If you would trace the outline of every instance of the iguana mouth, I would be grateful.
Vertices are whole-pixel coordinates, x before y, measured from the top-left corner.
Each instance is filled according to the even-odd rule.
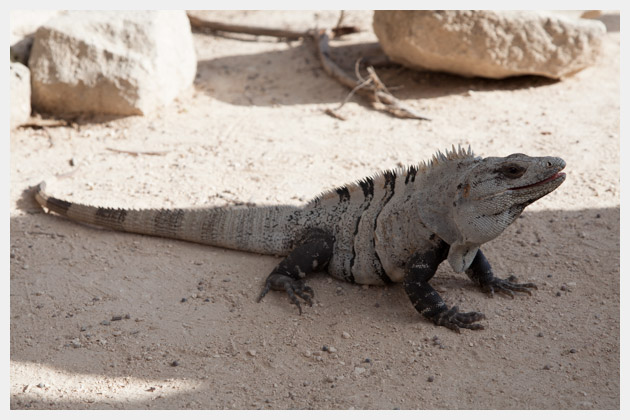
[[[518,187],[510,188],[510,190],[517,190],[534,187],[542,185],[562,177],[563,179],[567,175],[563,172],[558,172],[548,178],[545,179],[536,183]]]

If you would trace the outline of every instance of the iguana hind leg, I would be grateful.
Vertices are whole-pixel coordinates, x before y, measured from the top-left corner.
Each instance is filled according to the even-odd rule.
[[[460,312],[457,306],[449,308],[435,289],[429,284],[429,280],[433,277],[439,265],[446,257],[448,253],[448,245],[444,244],[441,248],[435,249],[422,253],[417,253],[409,260],[403,284],[406,292],[417,311],[426,318],[433,321],[437,325],[444,326],[457,332],[462,328],[476,330],[485,328],[476,322],[485,318],[484,314],[479,312]]]
[[[278,264],[267,278],[263,289],[257,300],[259,302],[267,293],[270,289],[277,290],[284,290],[288,295],[291,302],[297,306],[300,314],[302,313],[301,305],[298,296],[311,306],[314,294],[312,288],[306,286],[303,279],[310,273],[321,270],[327,266],[332,256],[334,239],[332,235],[319,231],[314,231],[282,261]]]

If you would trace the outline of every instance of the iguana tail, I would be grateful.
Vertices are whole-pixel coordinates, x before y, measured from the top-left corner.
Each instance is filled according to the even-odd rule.
[[[74,221],[81,222],[114,230],[182,240],[215,246],[264,254],[285,255],[291,251],[298,226],[291,220],[296,220],[295,214],[301,210],[294,206],[276,206],[245,208],[169,209],[114,209],[74,203],[49,196],[45,191],[46,183],[42,182],[36,187],[35,198],[43,208],[64,216]]]

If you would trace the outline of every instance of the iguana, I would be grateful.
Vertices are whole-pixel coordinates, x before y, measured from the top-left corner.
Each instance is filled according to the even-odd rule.
[[[419,313],[436,324],[459,332],[459,328],[484,329],[478,321],[486,317],[480,312],[460,312],[456,306],[449,308],[429,283],[440,263],[447,259],[455,273],[463,272],[492,296],[498,291],[514,298],[514,292],[530,293],[536,286],[532,283],[516,283],[513,275],[504,280],[495,276],[479,246],[495,238],[519,216],[525,207],[556,189],[565,179],[565,162],[559,157],[530,157],[520,153],[502,157],[477,158],[471,149],[453,147],[451,151],[435,153],[431,160],[403,169],[388,170],[321,194],[304,206],[283,205],[247,208],[165,209],[138,210],[105,208],[74,203],[46,195],[43,181],[36,189],[36,199],[42,207],[73,220],[116,230],[177,239],[256,253],[286,256],[267,277],[258,301],[270,290],[284,290],[302,314],[300,298],[311,306],[314,292],[303,280],[309,273],[325,269],[334,277],[354,283],[376,285],[401,282],[413,305]]]

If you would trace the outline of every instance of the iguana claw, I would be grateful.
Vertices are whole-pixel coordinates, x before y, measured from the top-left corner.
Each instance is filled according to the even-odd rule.
[[[482,290],[489,293],[490,297],[494,297],[495,292],[502,293],[514,298],[514,292],[523,292],[532,295],[531,289],[537,289],[537,286],[533,283],[515,283],[516,277],[512,275],[506,279],[502,279],[495,277],[481,285]]]
[[[485,315],[480,312],[459,312],[459,311],[457,306],[453,306],[451,309],[443,311],[435,315],[432,319],[436,325],[444,326],[457,332],[460,333],[460,328],[464,328],[474,330],[479,330],[484,329],[484,326],[475,322],[485,319]]]
[[[258,303],[267,293],[270,289],[277,290],[285,290],[289,297],[292,303],[298,307],[299,313],[301,316],[302,312],[301,304],[296,295],[303,299],[309,306],[312,306],[312,298],[314,297],[314,293],[313,289],[305,285],[303,281],[296,280],[290,277],[276,273],[272,273],[267,279],[263,289],[257,300]]]

